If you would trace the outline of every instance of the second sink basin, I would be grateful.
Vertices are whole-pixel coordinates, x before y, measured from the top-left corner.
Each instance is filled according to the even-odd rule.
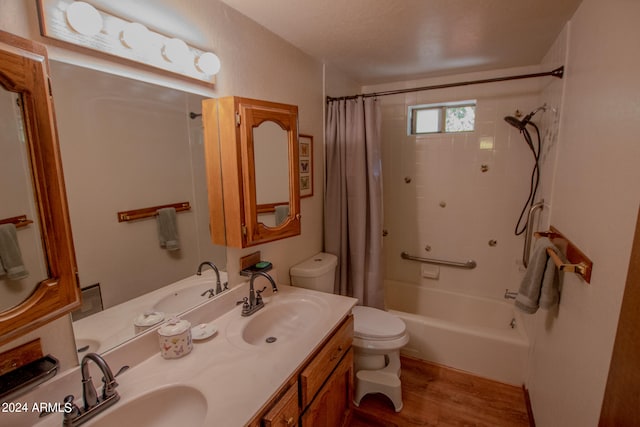
[[[154,310],[169,314],[176,314],[187,310],[208,300],[207,295],[203,296],[201,295],[209,289],[213,289],[216,285],[215,281],[206,280],[202,280],[191,286],[170,293],[158,300],[152,308]]]
[[[270,299],[262,309],[249,317],[243,318],[237,321],[231,322],[228,332],[229,340],[256,346],[266,346],[284,342],[303,336],[311,328],[317,325],[327,307],[323,300],[309,296],[293,298],[283,295],[276,295]]]

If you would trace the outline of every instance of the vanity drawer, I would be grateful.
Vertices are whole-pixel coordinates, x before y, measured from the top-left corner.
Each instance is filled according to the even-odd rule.
[[[304,409],[311,402],[318,391],[351,346],[353,338],[353,315],[349,316],[336,332],[301,373],[300,377],[301,391],[301,404]]]
[[[262,419],[264,427],[292,427],[298,425],[299,412],[298,399],[298,382],[292,385],[286,393]]]

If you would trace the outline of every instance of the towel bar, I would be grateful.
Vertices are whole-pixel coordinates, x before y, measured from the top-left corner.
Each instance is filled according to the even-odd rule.
[[[28,219],[26,215],[21,215],[19,216],[13,217],[0,220],[0,224],[7,224],[11,223],[15,224],[16,228],[18,228],[26,226],[33,223],[33,221]]]
[[[586,274],[587,268],[586,264],[582,263],[576,264],[570,264],[564,263],[555,251],[551,248],[547,248],[547,254],[553,259],[554,263],[559,270],[569,272],[574,272],[583,276]]]
[[[552,258],[555,264],[560,271],[573,272],[580,275],[588,283],[590,283],[591,275],[593,266],[593,262],[576,246],[568,239],[555,227],[551,225],[550,231],[544,232],[537,232],[533,234],[538,238],[543,237],[549,238],[564,255],[568,261],[566,264],[553,249],[549,248],[547,250],[548,255]]]
[[[185,211],[192,209],[189,202],[182,202],[180,203],[170,204],[151,207],[133,210],[128,211],[118,212],[118,222],[123,222],[141,219],[143,218],[152,217],[156,215],[158,210],[164,208],[168,208],[172,207],[176,209],[176,212]]]

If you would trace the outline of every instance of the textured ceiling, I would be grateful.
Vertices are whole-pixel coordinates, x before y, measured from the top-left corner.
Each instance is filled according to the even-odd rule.
[[[221,0],[226,4],[257,22],[308,54],[341,70],[363,85],[422,77],[538,64],[579,4],[581,0],[267,0]]]

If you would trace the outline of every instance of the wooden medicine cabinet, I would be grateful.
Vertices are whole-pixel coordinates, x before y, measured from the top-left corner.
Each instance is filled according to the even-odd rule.
[[[203,117],[210,217],[210,229],[213,243],[235,247],[247,247],[298,235],[301,229],[299,183],[298,122],[297,106],[237,97],[203,100]]]
[[[6,343],[71,311],[81,304],[62,168],[50,88],[47,55],[44,46],[0,30],[0,97],[3,105],[0,116],[3,132],[0,139],[2,184],[2,202],[0,206],[0,224],[14,224],[16,237],[23,261],[18,268],[27,272],[18,277],[5,268],[0,273],[0,285],[4,293],[0,299],[0,344]]]

